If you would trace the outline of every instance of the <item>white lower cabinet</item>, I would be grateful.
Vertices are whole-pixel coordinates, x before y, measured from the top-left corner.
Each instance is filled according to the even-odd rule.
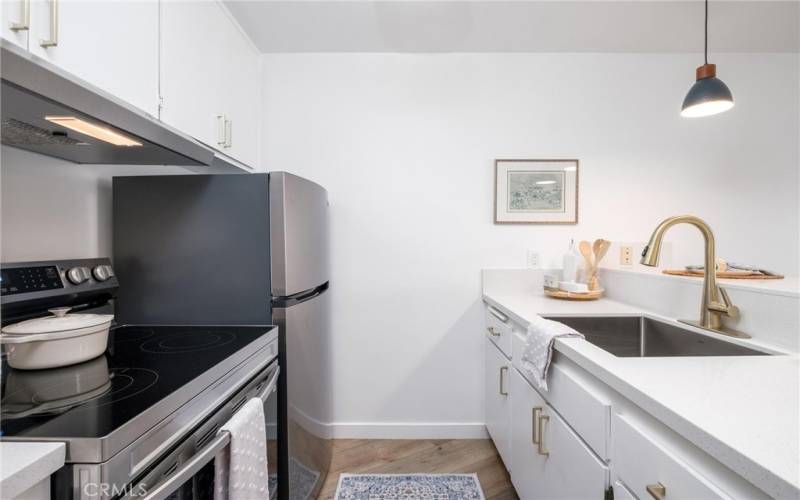
[[[586,446],[580,438],[542,397],[516,370],[512,370],[511,380],[512,406],[511,454],[514,467],[511,473],[512,481],[521,499],[568,499],[575,500],[603,498],[608,485],[609,477],[608,467]]]
[[[511,422],[510,377],[512,370],[510,362],[489,339],[485,337],[485,385],[484,389],[485,401],[485,417],[487,429],[507,469],[511,470],[512,464],[510,444],[511,436]]]
[[[754,499],[768,498],[766,494],[599,380],[586,370],[560,354],[555,356],[548,378],[549,391],[538,390],[525,378],[521,360],[525,338],[520,334],[525,328],[490,312],[487,316],[485,345],[486,367],[485,393],[487,429],[510,474],[514,486],[521,500],[554,499],[577,500],[611,498],[609,487],[615,499],[669,499],[673,500]],[[510,356],[504,355],[502,349],[508,345],[501,341],[507,333],[513,338]]]
[[[614,414],[612,418],[613,427],[614,473],[637,496],[642,498],[697,499],[721,499],[730,497],[708,481],[697,471],[656,439],[653,435],[622,416]]]

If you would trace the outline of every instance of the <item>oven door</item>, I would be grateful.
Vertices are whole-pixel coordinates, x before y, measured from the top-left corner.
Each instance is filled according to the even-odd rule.
[[[152,467],[142,478],[125,489],[120,499],[131,500],[210,500],[214,498],[214,458],[231,443],[228,432],[218,433],[219,428],[226,423],[245,402],[254,397],[259,397],[263,400],[266,424],[269,485],[270,496],[275,499],[278,488],[277,464],[278,460],[277,440],[278,424],[278,401],[277,383],[280,372],[279,364],[276,360],[265,369],[199,427],[174,450]]]

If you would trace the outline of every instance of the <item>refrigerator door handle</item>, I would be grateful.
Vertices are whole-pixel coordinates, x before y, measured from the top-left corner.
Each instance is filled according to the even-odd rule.
[[[278,297],[274,297],[271,299],[273,307],[286,307],[313,299],[326,291],[330,284],[327,282],[312,289],[288,296]]]

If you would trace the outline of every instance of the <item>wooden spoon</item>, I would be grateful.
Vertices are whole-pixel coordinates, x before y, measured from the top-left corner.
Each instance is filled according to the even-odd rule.
[[[587,277],[590,275],[591,271],[594,266],[593,256],[591,244],[587,241],[581,241],[579,244],[579,250],[581,254],[584,258],[586,263],[586,267]]]
[[[597,268],[609,249],[611,242],[603,239],[599,239],[594,242],[592,247],[594,255],[594,265],[588,280],[589,289],[594,291],[599,289],[599,281],[597,277]]]
[[[595,262],[596,265],[599,265],[600,261],[603,259],[607,252],[610,247],[611,242],[607,240],[599,239],[594,242],[593,247]]]

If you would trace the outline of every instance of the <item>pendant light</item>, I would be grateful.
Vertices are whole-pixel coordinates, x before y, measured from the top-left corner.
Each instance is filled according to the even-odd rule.
[[[704,50],[704,64],[696,69],[696,81],[687,94],[682,104],[681,117],[700,117],[714,115],[731,109],[735,104],[730,90],[725,83],[716,77],[716,64],[708,64],[708,0],[705,0],[705,27]]]

